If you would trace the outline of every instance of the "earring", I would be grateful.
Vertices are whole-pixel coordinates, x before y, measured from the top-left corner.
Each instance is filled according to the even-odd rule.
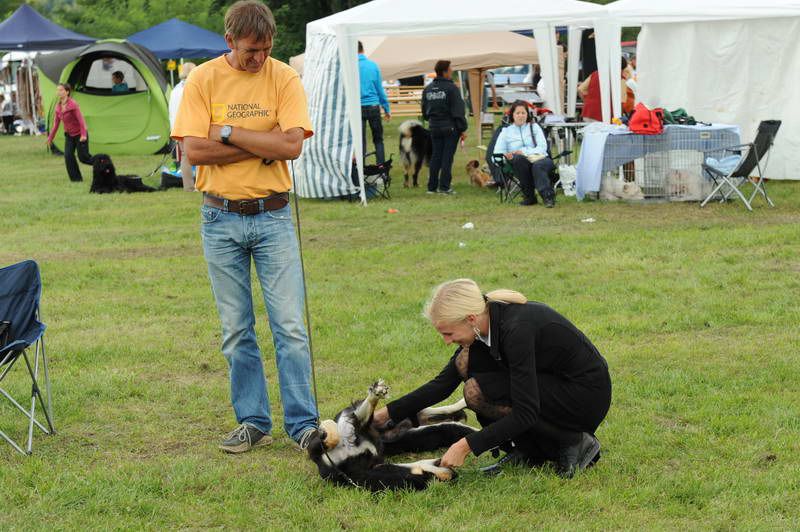
[[[473,331],[475,335],[475,338],[479,340],[481,337],[480,330],[476,327],[473,326]]]

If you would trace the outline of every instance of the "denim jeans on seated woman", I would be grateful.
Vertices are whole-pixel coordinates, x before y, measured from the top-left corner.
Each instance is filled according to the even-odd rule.
[[[316,426],[316,409],[311,387],[311,363],[308,338],[304,321],[304,293],[299,251],[290,206],[253,215],[242,215],[203,205],[201,209],[203,248],[213,292],[222,324],[222,351],[229,364],[232,402],[238,422],[251,424],[264,433],[271,433],[272,419],[261,354],[257,343],[251,285],[251,262],[255,264],[256,273],[262,290],[273,338],[280,390],[284,413],[284,429],[296,442],[307,428]]]

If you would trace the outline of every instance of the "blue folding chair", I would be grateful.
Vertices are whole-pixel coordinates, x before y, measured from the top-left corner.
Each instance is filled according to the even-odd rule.
[[[15,408],[23,413],[29,420],[27,446],[26,450],[1,430],[0,436],[7,441],[20,453],[31,454],[34,428],[34,424],[46,434],[54,434],[55,430],[52,421],[51,394],[44,340],[45,325],[39,321],[39,306],[41,291],[41,280],[38,265],[32,259],[0,269],[0,394],[8,400]],[[19,360],[24,362],[32,382],[30,410],[26,409],[2,387],[4,381]],[[46,403],[38,382],[40,360],[44,371]],[[37,399],[47,421],[47,428],[36,419],[36,407]],[[34,355],[32,361],[28,352],[29,348],[33,348]]]

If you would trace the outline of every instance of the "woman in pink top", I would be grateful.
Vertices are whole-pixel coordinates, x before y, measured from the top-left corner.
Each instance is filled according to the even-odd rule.
[[[64,152],[67,171],[71,181],[78,182],[83,180],[80,169],[75,157],[75,153],[77,149],[78,159],[85,164],[92,164],[92,158],[88,149],[88,134],[85,122],[78,105],[71,97],[71,86],[67,83],[57,85],[57,93],[58,101],[55,108],[55,118],[53,127],[47,139],[47,144],[51,145],[59,126],[63,121],[65,138],[65,147]]]

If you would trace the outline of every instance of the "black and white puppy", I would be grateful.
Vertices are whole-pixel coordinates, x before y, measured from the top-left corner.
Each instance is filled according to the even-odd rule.
[[[309,458],[317,465],[321,477],[338,485],[362,487],[374,492],[388,490],[405,489],[424,490],[434,478],[443,481],[453,480],[456,476],[453,470],[438,466],[439,459],[422,460],[417,462],[393,464],[385,461],[384,457],[409,452],[425,452],[446,448],[476,430],[460,422],[467,418],[464,412],[466,405],[463,400],[450,406],[426,409],[418,413],[415,420],[404,420],[388,430],[378,431],[372,424],[373,412],[379,401],[387,395],[389,387],[380,379],[370,387],[366,398],[340,411],[333,420],[326,420],[321,423],[319,433],[311,439],[308,449]]]
[[[94,193],[129,192],[153,192],[155,189],[144,184],[140,177],[131,175],[117,175],[114,165],[109,155],[105,154],[97,154],[92,157],[93,177],[90,192]]]
[[[399,150],[404,170],[404,187],[409,188],[409,176],[412,176],[414,188],[418,186],[418,175],[423,165],[429,166],[432,150],[432,144],[430,131],[425,128],[419,121],[413,120],[407,120],[402,123],[399,128],[400,135]]]

